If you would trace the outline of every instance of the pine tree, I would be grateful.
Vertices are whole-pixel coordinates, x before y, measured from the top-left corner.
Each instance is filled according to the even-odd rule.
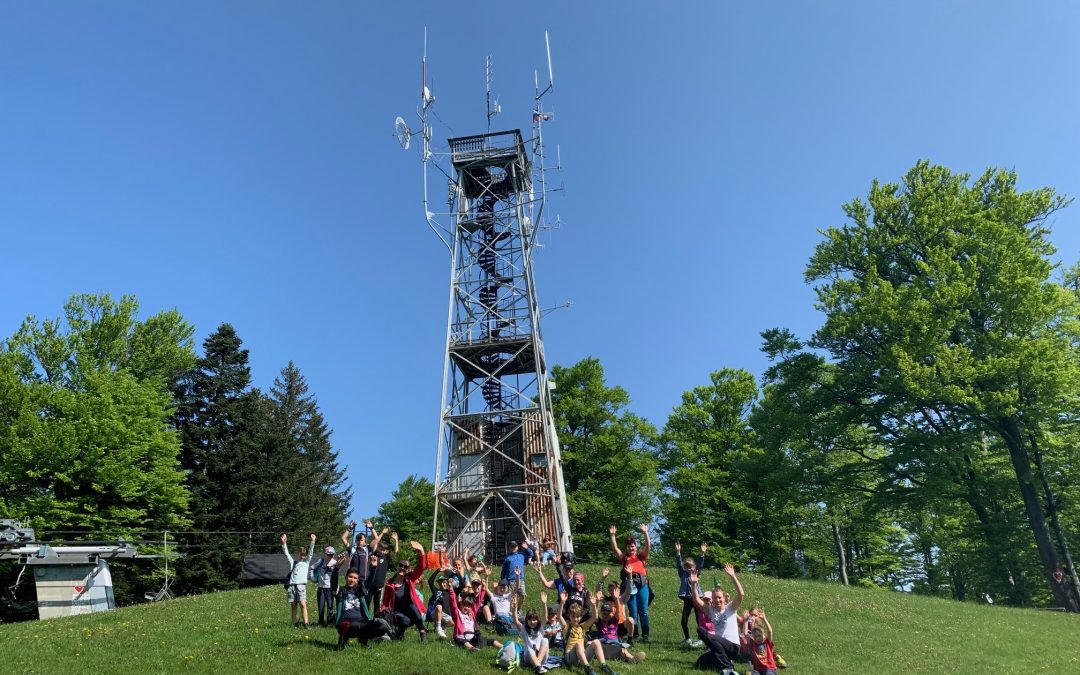
[[[286,501],[293,506],[283,518],[282,531],[314,532],[332,537],[340,530],[349,507],[350,491],[345,486],[345,472],[337,466],[338,454],[333,448],[330,438],[331,433],[314,396],[310,395],[306,379],[291,360],[281,371],[271,390],[274,454],[287,470],[290,490],[297,498]]]
[[[179,383],[176,396],[179,403],[174,420],[183,440],[182,465],[188,472],[189,487],[193,496],[192,511],[194,530],[204,532],[258,531],[254,518],[259,514],[259,476],[269,414],[260,394],[250,389],[251,380],[247,349],[241,349],[242,341],[231,324],[223,324],[203,342],[204,353],[195,366]],[[241,559],[237,539],[215,535],[196,536],[191,539],[188,556],[179,565],[178,591],[191,592],[235,587],[238,583]]]

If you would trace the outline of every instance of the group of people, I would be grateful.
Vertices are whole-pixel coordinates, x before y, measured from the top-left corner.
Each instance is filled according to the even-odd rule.
[[[436,635],[472,652],[493,646],[501,666],[530,668],[541,674],[558,667],[580,666],[590,675],[596,675],[595,666],[608,675],[615,675],[610,662],[637,663],[646,657],[637,647],[650,641],[649,607],[654,597],[647,570],[651,543],[647,525],[640,525],[641,541],[629,535],[619,544],[617,527],[610,527],[610,545],[620,570],[616,579],[606,567],[591,592],[572,552],[559,552],[554,540],[510,542],[496,581],[481,554],[450,558],[444,550],[428,553],[418,541],[408,544],[418,554],[415,567],[407,556],[401,556],[397,532],[375,531],[369,520],[362,531],[354,523],[341,535],[342,549],[326,546],[321,557],[314,559],[316,536],[292,558],[285,534],[280,538],[291,569],[284,583],[294,625],[310,626],[305,592],[310,578],[317,586],[318,625],[337,628],[339,650],[355,637],[363,646],[374,640],[403,639],[411,627],[417,630],[420,642],[428,642],[427,624],[432,624]],[[681,544],[674,543],[680,582],[678,595],[683,603],[681,624],[686,648],[705,648],[694,666],[725,674],[735,673],[735,661],[749,661],[755,675],[774,675],[784,660],[775,653],[772,628],[761,606],[739,614],[745,594],[732,566],[723,567],[736,592],[731,598],[717,582],[711,591],[702,592],[700,582],[707,545],[701,544],[698,559],[683,559]],[[538,594],[539,607],[528,607],[524,571],[533,566],[543,588]],[[688,622],[692,614],[696,620],[695,638],[691,638]],[[428,569],[426,602],[419,587]],[[551,580],[544,572],[547,565],[555,568]],[[396,560],[396,571],[389,570],[391,559]]]

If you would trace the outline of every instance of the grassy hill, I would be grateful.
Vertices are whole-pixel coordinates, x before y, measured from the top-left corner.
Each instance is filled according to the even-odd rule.
[[[121,609],[116,612],[49,621],[0,625],[0,649],[4,673],[126,673],[342,672],[348,667],[383,673],[495,673],[494,650],[472,655],[443,643],[421,645],[414,630],[403,643],[382,643],[364,650],[354,642],[343,652],[333,651],[337,633],[331,628],[298,629],[287,625],[288,611],[280,585],[240,591],[217,593]],[[875,590],[767,578],[741,574],[750,602],[762,603],[775,627],[777,647],[791,665],[788,674],[932,672],[965,673],[1012,672],[1080,673],[1080,616],[1049,612],[974,605]],[[615,664],[621,674],[659,675],[690,672],[698,651],[683,650],[678,622],[681,603],[676,597],[677,578],[673,570],[653,570],[653,582],[659,596],[652,606],[652,643],[643,647],[649,656],[643,665]],[[591,586],[600,568],[584,566]],[[529,578],[530,600],[535,600],[539,583]],[[714,574],[707,570],[704,580],[711,583]]]

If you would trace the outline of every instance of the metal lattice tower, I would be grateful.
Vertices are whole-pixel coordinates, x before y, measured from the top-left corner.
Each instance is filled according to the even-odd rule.
[[[444,536],[449,549],[459,555],[465,548],[499,560],[510,539],[555,537],[563,551],[572,549],[558,443],[552,412],[548,368],[541,335],[541,317],[533,271],[533,256],[547,192],[543,159],[542,124],[552,117],[541,110],[541,97],[551,89],[549,52],[549,86],[542,92],[537,90],[531,138],[526,140],[519,129],[449,139],[446,154],[430,151],[431,129],[427,124],[427,112],[435,100],[426,84],[426,56],[420,116],[424,142],[425,210],[429,225],[444,241],[451,253],[450,293],[436,469],[436,503],[433,542]],[[448,211],[439,215],[427,209],[426,168],[437,163],[449,180]],[[398,118],[398,137],[407,148],[412,131]],[[490,99],[490,59],[486,66],[489,84],[488,125],[493,115]]]

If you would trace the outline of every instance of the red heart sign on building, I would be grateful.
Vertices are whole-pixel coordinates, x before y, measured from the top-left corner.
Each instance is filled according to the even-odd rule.
[[[83,592],[84,588],[84,586],[80,585],[73,587],[77,594]]]

